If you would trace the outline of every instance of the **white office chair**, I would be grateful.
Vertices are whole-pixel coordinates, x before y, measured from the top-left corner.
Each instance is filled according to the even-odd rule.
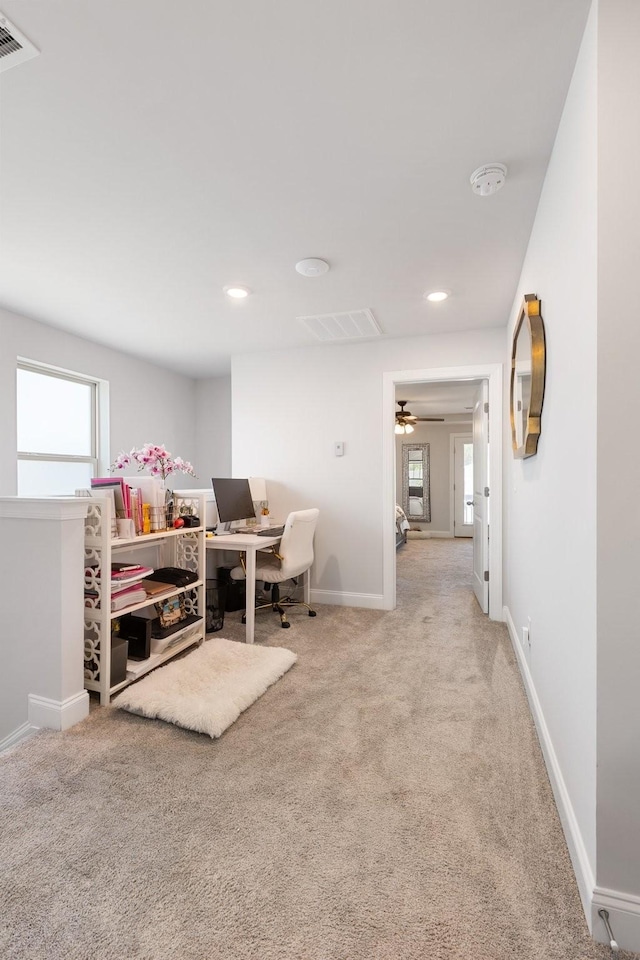
[[[309,616],[316,617],[316,612],[303,601],[296,600],[289,596],[280,597],[280,584],[290,579],[297,583],[297,577],[310,570],[314,559],[313,540],[319,513],[317,508],[291,512],[287,518],[280,543],[273,553],[259,551],[256,560],[256,581],[263,581],[266,585],[271,583],[271,597],[268,602],[257,604],[255,610],[270,608],[280,614],[282,628],[290,627],[285,608],[297,605],[307,606]],[[245,579],[245,570],[241,565],[231,569],[230,575],[233,580]]]

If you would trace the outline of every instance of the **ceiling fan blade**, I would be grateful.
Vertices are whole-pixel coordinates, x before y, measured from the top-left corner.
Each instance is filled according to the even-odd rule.
[[[412,419],[414,419],[420,422],[444,422],[446,418],[442,417],[417,417]]]

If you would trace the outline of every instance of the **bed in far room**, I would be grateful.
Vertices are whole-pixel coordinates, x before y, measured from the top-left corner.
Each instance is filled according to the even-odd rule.
[[[396,517],[395,521],[396,527],[396,548],[402,544],[406,543],[407,536],[407,532],[410,526],[404,511],[400,505],[396,503]]]

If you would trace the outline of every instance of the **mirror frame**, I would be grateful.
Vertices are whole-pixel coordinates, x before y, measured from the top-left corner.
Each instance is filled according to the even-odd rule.
[[[513,336],[512,345],[510,389],[510,414],[513,454],[515,458],[524,459],[536,455],[541,429],[541,417],[544,399],[546,368],[546,346],[544,325],[541,313],[541,303],[533,293],[525,295]],[[525,324],[528,329],[531,348],[531,396],[522,444],[518,445],[516,431],[515,389],[515,377],[517,342],[522,329]]]
[[[402,505],[409,523],[431,523],[430,476],[430,468],[429,443],[418,443],[404,442],[402,446]],[[408,475],[409,455],[409,450],[418,450],[422,452],[423,474],[423,511],[421,516],[412,515],[409,510],[409,479]]]

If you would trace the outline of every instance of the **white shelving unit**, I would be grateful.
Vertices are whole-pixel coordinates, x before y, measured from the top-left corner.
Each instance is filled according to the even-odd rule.
[[[126,686],[189,647],[201,643],[205,637],[205,526],[167,530],[139,536],[131,540],[111,539],[111,504],[108,499],[90,497],[85,524],[85,568],[95,568],[100,572],[88,581],[97,595],[89,600],[84,610],[84,663],[85,689],[100,693],[100,704],[108,704],[111,697]],[[160,600],[180,594],[184,596],[186,613],[200,618],[171,636],[170,645],[160,653],[153,654],[146,660],[138,662],[133,670],[128,669],[126,681],[111,686],[111,645],[112,621],[124,615],[151,607]],[[134,560],[141,550],[145,551],[144,561],[155,569],[169,565],[184,568],[197,573],[197,580],[181,589],[167,583],[167,592],[115,612],[111,612],[111,561]],[[205,501],[203,496],[180,496],[175,502],[174,515],[191,512],[204,520]],[[155,554],[150,563],[146,552]]]

